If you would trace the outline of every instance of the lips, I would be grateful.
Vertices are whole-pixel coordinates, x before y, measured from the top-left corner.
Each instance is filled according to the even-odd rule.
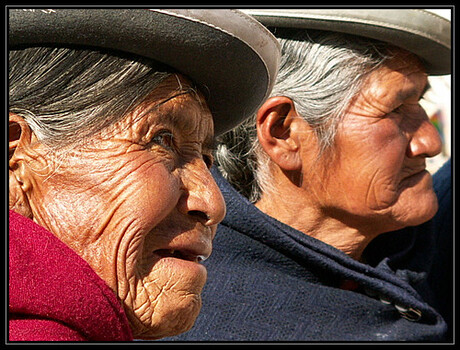
[[[186,224],[176,221],[173,227],[170,220],[158,225],[145,237],[143,249],[143,256],[142,260],[147,265],[154,264],[160,260],[166,263],[187,263],[191,267],[191,263],[201,263],[207,259],[211,254],[212,250],[212,243],[215,233],[215,229],[211,227],[204,227],[199,223]]]
[[[417,165],[419,166],[414,166],[410,168],[410,171],[408,168],[407,175],[403,176],[403,180],[406,179],[407,179],[415,175],[420,175],[420,174],[425,172],[426,170],[426,164],[425,163],[421,164]]]
[[[420,171],[414,172],[408,175],[403,178],[404,182],[406,180],[410,180],[423,174],[427,171],[425,169]]]
[[[154,253],[161,258],[169,258],[167,257],[174,258],[189,261],[197,263],[200,263],[204,261],[208,258],[210,254],[186,249],[178,250],[180,249],[159,249],[154,251]]]

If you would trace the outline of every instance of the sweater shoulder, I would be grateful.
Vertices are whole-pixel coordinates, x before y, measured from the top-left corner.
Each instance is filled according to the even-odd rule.
[[[113,340],[131,339],[130,327],[122,306],[116,295],[109,287],[92,269],[87,262],[51,233],[31,220],[16,213],[10,211],[9,234],[9,311],[10,317],[27,316],[37,319],[51,320],[70,327],[86,338],[93,340]],[[43,321],[41,325],[50,324]]]

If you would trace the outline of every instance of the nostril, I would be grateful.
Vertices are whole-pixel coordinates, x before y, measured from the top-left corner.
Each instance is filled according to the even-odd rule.
[[[209,219],[208,215],[201,211],[197,210],[192,210],[188,212],[188,214],[195,217],[200,221],[204,223],[206,223]]]

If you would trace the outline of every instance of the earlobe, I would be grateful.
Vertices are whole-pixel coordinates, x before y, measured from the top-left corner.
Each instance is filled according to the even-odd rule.
[[[268,99],[258,111],[256,123],[259,141],[264,150],[270,157],[281,169],[290,171],[295,170],[300,170],[302,165],[299,153],[299,149],[298,140],[295,134],[292,130],[292,126],[298,117],[293,101],[289,98],[282,96],[277,96]]]
[[[24,183],[16,176],[12,174],[10,169],[9,190],[9,209],[14,211],[21,215],[29,218],[33,218],[32,211],[26,193],[27,189],[24,188]]]

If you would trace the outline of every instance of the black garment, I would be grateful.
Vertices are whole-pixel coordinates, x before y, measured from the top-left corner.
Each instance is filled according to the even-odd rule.
[[[452,206],[449,194],[451,190],[450,163],[436,175],[437,182],[436,189],[442,205],[436,218],[420,226],[383,234],[373,241],[365,251],[366,264],[354,260],[335,248],[300,232],[264,214],[235,191],[214,168],[213,173],[227,203],[227,215],[217,232],[212,255],[205,263],[208,269],[208,281],[203,292],[203,305],[202,310],[192,330],[176,337],[164,340],[208,341],[392,341],[437,342],[450,339],[447,325],[440,313],[444,313],[447,320],[452,321],[452,244]]]

